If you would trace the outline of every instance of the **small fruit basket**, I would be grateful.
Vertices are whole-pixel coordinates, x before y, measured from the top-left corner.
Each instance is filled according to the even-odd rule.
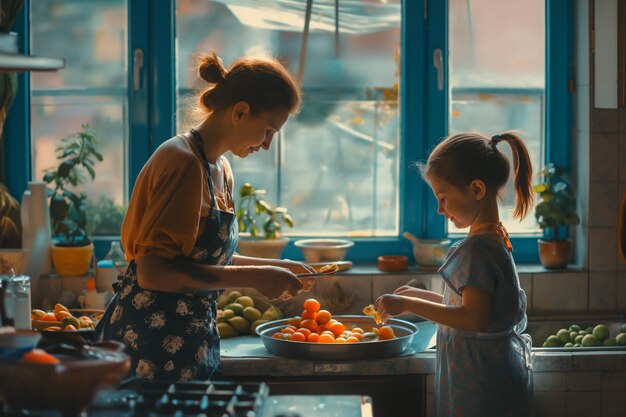
[[[49,312],[36,309],[32,310],[31,315],[33,329],[47,331],[93,331],[104,313],[104,310],[90,309],[69,309],[61,304],[56,304],[53,311]]]

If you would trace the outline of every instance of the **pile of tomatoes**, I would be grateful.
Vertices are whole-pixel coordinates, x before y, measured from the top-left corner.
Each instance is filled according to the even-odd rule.
[[[288,320],[288,325],[272,335],[273,338],[290,341],[299,342],[324,343],[355,343],[371,341],[392,339],[396,337],[392,328],[389,326],[372,327],[370,331],[366,331],[359,327],[351,327],[333,318],[329,311],[320,309],[320,303],[315,299],[306,299],[303,305],[304,309],[301,316],[296,316]]]

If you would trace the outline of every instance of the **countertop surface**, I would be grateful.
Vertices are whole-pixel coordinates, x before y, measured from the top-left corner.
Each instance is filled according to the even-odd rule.
[[[332,361],[301,360],[277,356],[268,352],[258,336],[242,336],[221,340],[222,372],[224,376],[244,376],[248,375],[289,376],[356,375],[392,375],[415,374],[433,374],[435,370],[435,349],[430,349],[416,353],[412,352],[396,357],[372,360]],[[535,372],[558,372],[597,370],[610,370],[617,371],[626,370],[626,347],[622,349],[583,351],[533,351],[533,368]]]

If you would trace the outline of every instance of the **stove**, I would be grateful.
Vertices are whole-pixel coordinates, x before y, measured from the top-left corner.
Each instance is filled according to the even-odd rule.
[[[269,395],[268,386],[262,382],[241,383],[225,381],[201,381],[169,383],[165,382],[151,382],[135,379],[123,383],[118,389],[101,392],[89,409],[75,417],[199,417],[263,417],[263,409]],[[25,416],[34,417],[70,417],[58,411],[38,411],[20,410],[0,412],[1,417]]]

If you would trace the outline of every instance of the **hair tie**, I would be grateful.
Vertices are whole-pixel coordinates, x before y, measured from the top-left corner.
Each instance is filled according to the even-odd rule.
[[[490,140],[490,144],[491,148],[495,150],[498,143],[503,140],[502,136],[498,134],[494,135],[493,135]]]

